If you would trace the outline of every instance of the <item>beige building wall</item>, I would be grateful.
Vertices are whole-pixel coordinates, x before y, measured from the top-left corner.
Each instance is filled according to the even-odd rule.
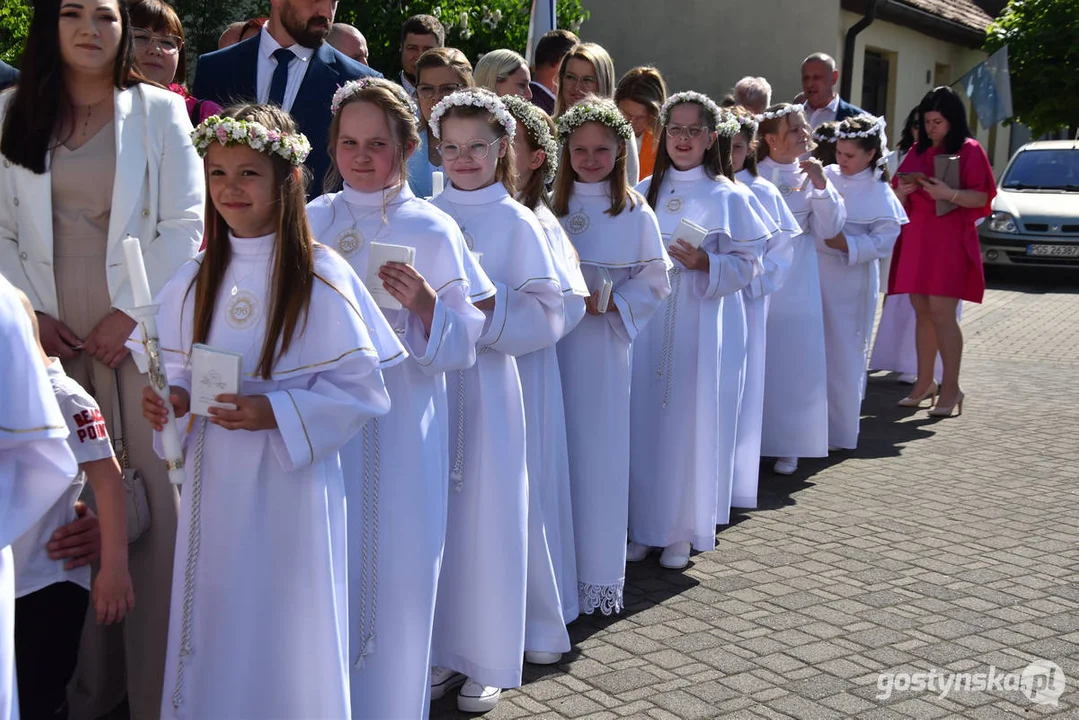
[[[687,0],[675,2],[660,0],[583,0],[582,4],[592,15],[579,31],[583,40],[602,44],[613,57],[618,77],[633,66],[652,64],[661,69],[672,92],[691,89],[707,93],[718,101],[744,75],[760,75],[769,79],[775,101],[790,101],[800,90],[800,61],[808,54],[819,51],[839,56],[842,45],[839,0]]]

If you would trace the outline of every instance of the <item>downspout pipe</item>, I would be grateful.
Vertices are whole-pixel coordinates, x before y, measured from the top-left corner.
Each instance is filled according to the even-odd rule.
[[[845,38],[842,62],[840,93],[840,97],[850,102],[851,98],[854,60],[857,36],[874,22],[880,0],[866,0],[866,6],[863,18],[848,29]]]

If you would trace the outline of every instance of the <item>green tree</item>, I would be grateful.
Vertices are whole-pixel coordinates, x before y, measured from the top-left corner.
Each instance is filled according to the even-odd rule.
[[[4,0],[0,5],[0,59],[10,64],[17,64],[21,54],[28,33],[32,11],[28,3],[24,0]]]
[[[1014,121],[1028,126],[1036,137],[1067,126],[1074,133],[1079,124],[1079,0],[1010,0],[1004,11],[988,28],[985,49],[992,53],[1007,44],[1013,97]]]

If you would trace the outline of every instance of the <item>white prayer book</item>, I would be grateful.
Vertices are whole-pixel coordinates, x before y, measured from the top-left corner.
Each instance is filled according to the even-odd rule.
[[[372,242],[369,246],[369,255],[365,283],[377,305],[382,308],[394,310],[403,308],[402,304],[386,290],[379,276],[379,272],[383,265],[389,262],[396,262],[412,266],[415,260],[415,248],[408,246]]]
[[[694,223],[683,218],[672,234],[668,244],[668,248],[674,247],[680,239],[694,248],[699,248],[704,241],[707,235],[706,229]]]
[[[220,350],[201,344],[195,344],[192,349],[191,358],[191,403],[190,412],[196,415],[209,416],[209,407],[216,407],[231,410],[237,409],[235,404],[216,402],[215,397],[223,393],[240,394],[243,355]]]
[[[597,309],[601,314],[607,311],[611,295],[613,288],[613,284],[608,270],[604,267],[599,267],[599,286],[596,290],[598,291],[597,305]]]

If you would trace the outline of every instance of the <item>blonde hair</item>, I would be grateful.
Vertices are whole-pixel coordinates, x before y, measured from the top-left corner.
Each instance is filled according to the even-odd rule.
[[[522,56],[510,49],[495,49],[483,55],[475,65],[473,75],[476,86],[489,89],[497,93],[497,83],[501,82],[521,68],[528,68],[528,64]]]
[[[557,96],[554,116],[556,119],[566,112],[570,107],[563,101],[565,84],[564,80],[569,60],[578,59],[588,62],[593,66],[597,80],[597,87],[593,94],[602,98],[612,98],[615,86],[615,71],[613,61],[607,51],[600,45],[593,43],[581,43],[576,45],[563,57],[559,72],[559,91]]]

